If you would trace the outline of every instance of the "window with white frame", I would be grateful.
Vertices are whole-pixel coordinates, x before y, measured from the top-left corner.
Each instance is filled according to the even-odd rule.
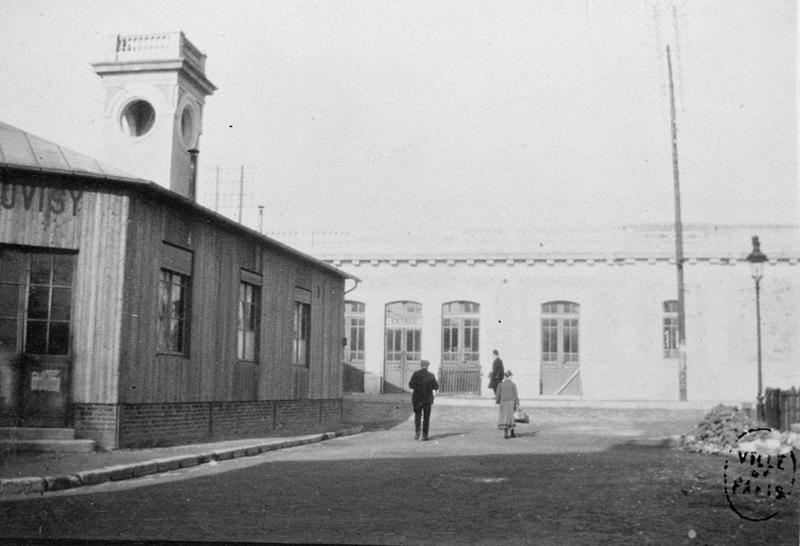
[[[352,301],[345,301],[345,330],[347,338],[347,349],[346,361],[364,361],[364,355],[365,314],[365,304],[360,302]]]
[[[442,307],[442,362],[479,362],[479,337],[480,321],[479,317],[480,305],[474,302],[466,301],[446,302]]]
[[[542,362],[579,362],[579,304],[573,302],[558,301],[542,304]]]

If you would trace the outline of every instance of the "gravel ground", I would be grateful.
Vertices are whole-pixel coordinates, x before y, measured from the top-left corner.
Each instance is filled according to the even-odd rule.
[[[424,544],[798,544],[798,507],[794,499],[781,505],[776,516],[764,523],[744,520],[730,508],[723,490],[724,457],[636,445],[659,434],[684,432],[696,422],[693,418],[641,412],[532,410],[533,423],[518,426],[518,439],[504,440],[495,426],[495,408],[434,407],[430,442],[413,442],[413,424],[408,420],[368,432],[220,464],[75,490],[22,501],[0,502],[0,536],[87,539],[240,541],[291,543]]]

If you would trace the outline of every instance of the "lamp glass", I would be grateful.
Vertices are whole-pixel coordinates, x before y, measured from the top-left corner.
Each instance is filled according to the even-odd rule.
[[[751,274],[753,278],[758,281],[763,277],[764,267],[764,262],[751,262]]]

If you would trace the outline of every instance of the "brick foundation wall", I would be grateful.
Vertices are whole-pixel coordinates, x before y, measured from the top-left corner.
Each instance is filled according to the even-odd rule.
[[[271,401],[253,401],[249,402],[216,402],[211,404],[211,437],[216,438],[228,438],[255,436],[268,433],[274,430],[274,412],[275,404]]]
[[[342,422],[343,418],[343,404],[342,400],[322,400],[320,403],[320,420],[321,424],[337,424]]]
[[[239,401],[150,404],[124,404],[119,406],[119,442],[115,447],[123,448],[181,444],[271,435],[287,429],[300,432],[307,428],[309,432],[318,430],[322,426],[333,426],[342,422],[343,408],[342,399],[319,400]]]
[[[119,447],[147,447],[172,444],[181,444],[198,442],[210,438],[210,403],[197,403],[131,404],[120,404]]]
[[[79,403],[73,405],[73,426],[76,438],[94,440],[101,449],[113,449],[117,447],[118,406],[114,404],[99,404]]]
[[[276,403],[275,412],[275,429],[304,427],[305,426],[311,427],[320,424],[320,400],[295,400],[293,401],[281,401]]]

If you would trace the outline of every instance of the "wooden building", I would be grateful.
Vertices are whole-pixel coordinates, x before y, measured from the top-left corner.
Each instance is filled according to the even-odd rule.
[[[265,434],[282,427],[336,424],[342,416],[342,349],[345,281],[351,276],[194,203],[193,188],[202,94],[214,89],[199,69],[203,58],[179,32],[160,36],[164,58],[148,64],[138,57],[134,41],[116,37],[115,63],[94,66],[108,87],[111,107],[110,124],[130,138],[131,156],[140,153],[158,163],[161,159],[140,149],[168,144],[164,170],[175,190],[119,170],[0,122],[0,424],[13,426],[74,427],[77,437],[90,438],[107,448]],[[135,87],[113,78],[140,79]],[[161,80],[141,85],[153,73]]]

